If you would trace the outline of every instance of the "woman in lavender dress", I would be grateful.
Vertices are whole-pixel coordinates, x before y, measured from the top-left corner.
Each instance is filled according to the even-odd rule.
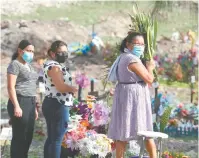
[[[116,141],[116,158],[124,158],[124,154],[126,145],[129,140],[133,140],[138,139],[137,132],[140,131],[153,131],[152,120],[152,114],[150,98],[148,84],[151,84],[153,82],[154,76],[153,78],[154,61],[148,62],[145,67],[140,60],[140,56],[143,55],[144,49],[145,48],[143,35],[138,33],[131,33],[123,40],[121,47],[121,53],[117,67],[116,74],[118,83],[115,90],[114,94],[114,98],[108,134],[108,137]],[[150,158],[156,158],[156,147],[153,139],[146,139],[146,148],[149,153]]]

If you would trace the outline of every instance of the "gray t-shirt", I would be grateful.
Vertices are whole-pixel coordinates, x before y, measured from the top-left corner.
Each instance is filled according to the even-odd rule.
[[[7,73],[10,74],[16,75],[17,77],[16,84],[15,89],[16,87],[16,93],[20,95],[27,96],[36,96],[36,82],[38,78],[38,74],[36,72],[30,64],[27,64],[25,65],[21,63],[17,60],[13,60],[9,65],[7,69]]]

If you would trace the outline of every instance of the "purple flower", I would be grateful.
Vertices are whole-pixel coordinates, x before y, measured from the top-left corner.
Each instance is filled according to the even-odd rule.
[[[77,108],[78,108],[78,110],[77,114],[82,115],[82,118],[86,119],[90,113],[91,111],[91,109],[89,109],[87,104],[80,103]]]
[[[103,104],[103,102],[98,102],[100,103],[96,103],[94,107],[94,111],[93,115],[94,121],[95,126],[103,125],[107,123],[109,118],[109,111],[108,107]]]

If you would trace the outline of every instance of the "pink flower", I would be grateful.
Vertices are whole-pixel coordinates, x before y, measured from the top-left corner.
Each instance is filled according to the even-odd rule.
[[[89,78],[83,73],[77,73],[75,77],[75,80],[76,84],[83,88],[86,88],[90,83]]]
[[[182,108],[183,106],[183,104],[181,102],[178,106],[178,108]]]

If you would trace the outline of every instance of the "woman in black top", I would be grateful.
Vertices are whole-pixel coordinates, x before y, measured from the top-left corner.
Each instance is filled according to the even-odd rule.
[[[22,40],[19,44],[17,52],[13,55],[12,60],[7,69],[7,88],[9,96],[8,106],[7,107],[10,118],[11,118],[12,128],[11,154],[10,157],[13,158],[28,158],[28,152],[30,145],[32,141],[34,127],[35,119],[37,119],[38,115],[36,108],[36,89],[37,73],[33,69],[30,63],[33,59],[34,53],[34,46],[30,42],[26,40]]]

